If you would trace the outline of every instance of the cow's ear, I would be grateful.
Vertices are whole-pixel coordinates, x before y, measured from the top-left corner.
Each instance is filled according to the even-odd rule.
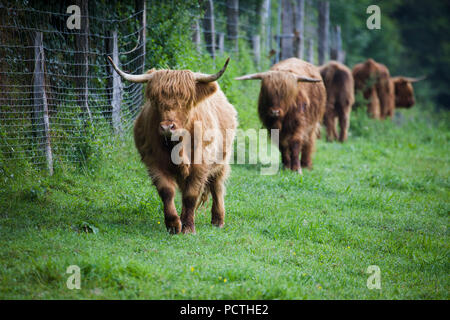
[[[196,103],[199,103],[216,92],[217,90],[217,84],[214,82],[209,82],[205,83],[201,82],[197,82],[196,85]]]

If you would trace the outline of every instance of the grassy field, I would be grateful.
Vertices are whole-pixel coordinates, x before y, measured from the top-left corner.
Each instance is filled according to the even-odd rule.
[[[210,226],[210,204],[198,211],[196,219],[197,234],[171,236],[165,230],[161,202],[138,158],[130,137],[119,143],[113,143],[87,166],[77,170],[59,168],[53,177],[46,177],[32,170],[15,170],[4,167],[0,173],[0,299],[55,299],[79,298],[196,299],[450,299],[449,231],[450,191],[449,119],[446,113],[438,119],[428,117],[417,108],[401,112],[395,121],[371,121],[362,113],[353,114],[350,140],[346,144],[318,142],[313,171],[305,171],[303,176],[283,170],[274,176],[260,176],[258,166],[233,166],[225,201],[227,210],[224,229]],[[70,264],[81,267],[81,290],[68,290],[66,269]],[[381,290],[369,290],[366,285],[369,276],[366,272],[369,265],[378,265],[381,271]],[[255,109],[240,112],[240,116],[258,126]],[[178,195],[176,208],[180,211],[180,199]]]

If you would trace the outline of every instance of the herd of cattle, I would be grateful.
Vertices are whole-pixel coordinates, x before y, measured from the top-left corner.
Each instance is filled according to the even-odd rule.
[[[146,83],[144,104],[135,122],[134,129],[135,144],[164,205],[165,225],[170,233],[195,233],[195,209],[211,195],[212,199],[212,224],[219,227],[224,225],[225,208],[224,204],[225,182],[230,171],[229,160],[237,124],[237,112],[227,99],[216,82],[226,70],[229,59],[218,73],[212,75],[193,72],[189,70],[151,70],[141,75],[134,75],[123,72],[109,59],[115,70],[126,80],[139,83]],[[370,59],[354,67],[353,72],[343,64],[333,61],[318,67],[297,58],[290,58],[274,65],[268,71],[239,77],[235,80],[262,80],[258,104],[258,112],[261,121],[266,129],[279,129],[279,146],[284,167],[301,173],[302,168],[311,168],[316,137],[320,137],[320,123],[325,124],[327,141],[338,139],[343,143],[347,138],[350,114],[355,98],[355,92],[361,91],[368,102],[368,112],[373,118],[382,119],[393,116],[395,107],[411,107],[414,103],[413,82],[420,80],[406,77],[391,77],[387,67]],[[188,154],[200,154],[202,160],[199,164],[186,161],[174,163],[171,157],[175,144],[170,137],[181,129],[187,131],[192,139],[188,150],[180,149],[179,156],[183,158]],[[212,138],[207,143],[198,144],[195,129],[200,124],[202,131],[214,130],[227,139]],[[182,192],[182,213],[178,216],[174,202],[176,187]],[[207,146],[222,151],[223,162],[214,161],[210,152],[205,151]],[[336,118],[340,127],[339,137],[336,131]]]

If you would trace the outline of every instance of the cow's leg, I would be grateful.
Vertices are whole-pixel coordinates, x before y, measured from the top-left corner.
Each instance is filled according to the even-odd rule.
[[[324,123],[326,127],[326,135],[327,141],[331,142],[332,141],[336,138],[337,138],[336,127],[335,119],[336,115],[334,110],[334,106],[331,106],[327,105],[326,112],[324,116]]]
[[[339,112],[339,124],[340,130],[339,141],[342,142],[346,141],[347,140],[349,124],[350,116],[350,108],[347,108]]]
[[[164,209],[164,214],[165,224],[167,229],[170,233],[175,234],[180,233],[181,229],[181,222],[176,210],[174,202],[175,192],[175,184],[164,176],[160,174],[155,179],[154,177],[153,182],[156,187],[160,197],[163,203]]]
[[[289,145],[283,141],[283,142],[280,143],[280,149],[282,158],[282,162],[284,166],[286,169],[290,169],[291,167],[291,155]]]
[[[368,112],[369,116],[375,119],[380,119],[380,102],[375,87],[374,87],[370,89],[365,93],[364,97],[369,100],[367,112]]]
[[[182,211],[181,216],[182,230],[180,230],[184,233],[195,233],[195,211],[196,205],[203,187],[206,181],[199,172],[194,172],[186,179],[182,189]]]
[[[223,227],[224,223],[225,211],[224,201],[225,189],[225,181],[229,171],[229,167],[227,164],[213,179],[210,183],[210,189],[212,198],[211,223],[218,227]]]
[[[315,145],[315,134],[314,129],[309,135],[308,140],[303,142],[302,146],[301,147],[301,161],[300,163],[302,168],[305,168],[312,169],[312,155],[314,151]]]
[[[296,139],[297,140],[293,140],[290,142],[291,160],[291,170],[299,172],[301,175],[302,171],[301,168],[299,155],[300,151],[301,142],[300,141]],[[315,131],[314,134],[316,134]]]

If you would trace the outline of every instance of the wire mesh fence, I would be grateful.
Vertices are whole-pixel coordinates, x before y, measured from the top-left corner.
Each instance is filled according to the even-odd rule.
[[[45,10],[17,1],[4,5],[0,4],[0,162],[25,160],[37,166],[45,166],[51,171],[55,163],[76,163],[85,161],[93,147],[91,141],[129,130],[143,102],[143,91],[142,84],[122,82],[105,59],[109,54],[126,71],[132,73],[143,73],[145,67],[147,43],[160,36],[159,29],[146,24],[146,17],[151,17],[158,5],[148,0],[124,2],[129,14],[118,17],[107,3],[92,1],[77,0],[80,10],[80,28],[69,29],[69,21],[74,13],[67,9],[70,4],[63,1],[51,10]],[[281,59],[282,41],[284,36],[296,41],[299,36],[297,30],[282,30],[282,20],[286,18],[286,11],[282,0],[206,0],[181,14],[189,17],[187,32],[194,48],[193,53],[201,56],[208,54],[214,57],[230,53],[236,61],[244,46],[249,50],[257,69],[264,69]],[[299,1],[290,0],[294,11],[303,5],[304,17],[301,26],[304,45],[298,56],[313,62],[316,58],[317,18],[316,1],[309,0]],[[177,6],[177,0],[172,0],[172,5]]]

